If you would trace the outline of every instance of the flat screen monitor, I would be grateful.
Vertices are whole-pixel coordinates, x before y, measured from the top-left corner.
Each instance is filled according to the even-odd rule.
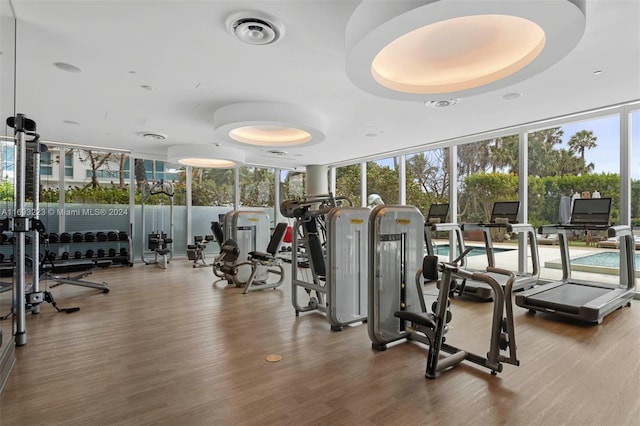
[[[519,201],[510,201],[508,202],[496,202],[494,203],[490,221],[492,223],[517,223],[518,217],[519,205]]]
[[[427,217],[427,223],[444,223],[446,222],[449,209],[449,203],[445,204],[431,204]]]
[[[573,201],[573,207],[571,215],[570,224],[577,224],[604,225],[609,225],[611,202],[611,198],[594,198],[584,199],[578,198]]]

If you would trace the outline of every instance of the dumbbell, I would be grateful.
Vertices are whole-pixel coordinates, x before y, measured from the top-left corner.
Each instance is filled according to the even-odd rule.
[[[117,232],[111,231],[109,231],[107,235],[109,241],[118,241],[119,237]]]
[[[73,242],[77,242],[76,243],[84,241],[83,240],[83,233],[79,232],[74,232],[72,236],[72,238]]]
[[[105,257],[105,250],[103,249],[98,249],[97,252],[97,256],[98,258],[102,258]]]
[[[74,259],[81,259],[82,257],[82,253],[79,251],[75,251],[74,254]]]
[[[84,235],[84,240],[87,242],[94,242],[96,238],[95,234],[92,232],[86,232]]]
[[[128,239],[128,234],[124,231],[119,231],[118,235],[118,239],[121,241],[127,241]]]
[[[121,248],[120,251],[120,256],[127,257],[128,255],[128,250],[125,248]]]
[[[115,248],[110,248],[108,252],[108,256],[111,257],[115,257],[117,253]]]
[[[72,240],[72,236],[71,234],[67,232],[63,232],[59,237],[60,242],[65,243],[70,243]]]
[[[56,258],[56,254],[53,252],[49,252],[47,256],[47,260],[52,261],[54,261]]]
[[[94,253],[95,252],[91,249],[88,249],[85,253],[85,257],[90,259],[91,258],[93,257]]]
[[[57,243],[59,239],[59,235],[57,233],[53,232],[48,234],[48,238],[50,243]]]
[[[106,233],[101,231],[98,231],[96,235],[98,241],[102,242],[107,241],[108,238]]]
[[[68,260],[69,258],[69,253],[65,251],[66,252],[63,252],[61,256],[62,260]]]

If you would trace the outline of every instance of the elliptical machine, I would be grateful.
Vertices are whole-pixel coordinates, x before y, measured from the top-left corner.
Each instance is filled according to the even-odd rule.
[[[174,191],[173,183],[162,180],[156,182],[152,182],[147,188],[146,184],[142,186],[141,215],[141,258],[145,265],[157,264],[165,270],[172,257],[172,253],[171,244],[173,243],[174,227],[173,221]],[[145,205],[150,196],[165,195],[169,198],[169,233],[164,232],[164,215],[156,225],[155,215],[159,212],[154,212],[152,218],[153,219],[154,231],[147,235],[145,229]],[[152,261],[148,256],[152,254],[154,257]],[[145,251],[145,245],[147,245],[149,251]],[[158,224],[158,228],[154,227]]]

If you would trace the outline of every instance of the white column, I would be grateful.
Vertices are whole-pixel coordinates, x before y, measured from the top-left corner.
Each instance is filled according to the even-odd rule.
[[[631,225],[631,172],[632,162],[631,131],[630,108],[625,106],[620,113],[620,194],[619,217],[619,221],[621,225]]]
[[[367,207],[367,171],[366,162],[362,162],[361,164],[360,162],[361,170],[361,186],[360,190],[361,196],[361,207]]]
[[[306,165],[306,195],[309,196],[327,194],[329,193],[327,173],[327,166],[321,165]]]
[[[399,156],[399,165],[398,169],[399,177],[399,205],[406,205],[406,155],[403,154]]]
[[[528,223],[528,132],[523,129],[519,131],[519,157],[518,171],[519,169],[518,195],[520,204],[519,213],[519,221],[522,223]],[[523,233],[518,233],[518,271],[527,272],[527,260],[528,252],[527,235]]]

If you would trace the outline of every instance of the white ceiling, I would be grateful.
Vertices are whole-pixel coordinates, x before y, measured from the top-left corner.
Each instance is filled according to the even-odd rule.
[[[248,163],[291,168],[314,164],[331,164],[428,144],[451,138],[640,99],[640,0],[587,0],[587,30],[576,48],[564,59],[542,73],[505,89],[462,99],[455,106],[442,109],[427,108],[420,102],[405,102],[374,97],[352,85],[345,72],[345,31],[348,20],[360,1],[349,0],[255,1],[225,1],[11,0],[17,17],[17,110],[35,120],[42,138],[48,140],[126,149],[146,158],[164,158],[169,145],[222,143],[214,134],[213,117],[216,109],[235,102],[258,101],[292,102],[314,111],[323,118],[324,142],[307,147],[286,148],[286,157],[271,156],[258,148],[246,147]],[[244,45],[227,32],[224,21],[231,13],[245,9],[261,10],[279,18],[285,26],[285,37],[270,46]],[[56,61],[79,66],[81,73],[64,72],[53,66]],[[165,141],[149,140],[139,136],[140,131],[168,134]],[[506,102],[501,97],[508,92],[523,92],[523,97]],[[541,0],[534,6],[544,8],[547,0]]]

